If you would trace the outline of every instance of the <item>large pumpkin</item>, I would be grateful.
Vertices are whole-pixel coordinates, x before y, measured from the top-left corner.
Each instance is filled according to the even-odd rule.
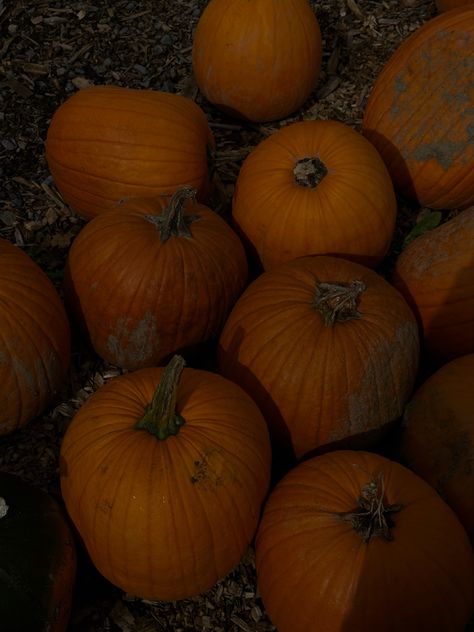
[[[65,310],[58,294],[51,281],[35,262],[23,251],[5,239],[0,240],[0,435],[7,434],[24,425],[43,412],[56,395],[64,379],[70,361],[70,330]]]
[[[0,471],[0,628],[6,632],[66,632],[73,594],[76,566],[76,553],[71,531],[62,510],[51,496],[14,475]]]
[[[221,217],[206,207],[195,202],[193,189],[182,188],[171,197],[131,200],[117,209],[96,217],[83,228],[70,249],[65,278],[66,296],[79,321],[85,329],[96,352],[104,359],[116,365],[130,369],[156,365],[177,350],[203,342],[218,335],[227,315],[246,283],[247,265],[244,250],[238,237]]]
[[[474,258],[473,254],[474,234],[474,208],[460,212],[457,216],[411,242],[397,259],[392,279],[393,283],[405,297],[417,316],[421,325],[425,347],[435,362],[446,361],[462,355],[474,352]]]
[[[253,121],[268,121],[284,118],[300,107],[306,100],[315,86],[320,72],[322,53],[321,34],[317,20],[307,0],[210,0],[201,16],[195,32],[193,44],[193,70],[199,87],[207,99],[217,106],[234,115]]]
[[[474,353],[455,359],[444,365],[421,385],[409,402],[404,415],[404,431],[402,437],[402,455],[409,467],[434,487],[455,511],[474,545]]]
[[[68,511],[96,567],[109,580],[127,592],[152,600],[176,600],[204,592],[236,565],[252,539],[259,520],[261,506],[269,485],[270,447],[266,425],[256,405],[238,386],[214,373],[184,368],[181,357],[175,356],[166,369],[156,368],[145,369],[119,377],[106,384],[83,405],[67,430],[61,449],[61,487]]]
[[[95,86],[77,92],[63,103],[55,112],[48,130],[46,142],[46,158],[55,183],[66,202],[85,218],[90,218],[117,205],[118,200],[126,197],[155,196],[162,193],[171,194],[180,186],[189,185],[195,187],[201,200],[207,195],[209,188],[207,154],[213,147],[213,138],[204,113],[193,101],[182,96],[158,91],[130,89],[114,86]]]
[[[393,234],[397,209],[393,186],[386,168],[376,150],[361,134],[342,123],[334,121],[302,121],[282,128],[260,143],[244,161],[237,180],[233,201],[232,218],[265,269],[296,257],[311,254],[332,254],[352,259],[369,266],[375,266],[387,253]]]
[[[418,366],[418,335],[415,317],[402,297],[388,282],[368,268],[339,258],[319,256],[298,258],[264,273],[247,288],[234,307],[224,327],[218,346],[218,363],[223,374],[243,387],[261,407],[277,447],[292,449],[297,459],[301,458],[317,448],[361,435],[367,441],[374,438],[376,431],[400,416],[411,393]],[[358,445],[369,445],[360,440]]]
[[[463,632],[474,607],[474,565],[473,552],[466,534],[453,512],[430,486],[412,472],[395,462],[368,452],[339,451],[308,460],[295,468],[281,481],[270,495],[256,538],[256,564],[259,589],[266,610],[279,632],[373,632],[377,631],[390,632]]]
[[[474,145],[473,141],[474,111],[472,104],[474,97],[473,73],[474,25],[474,5],[442,14],[429,21],[404,41],[384,67],[376,81],[366,106],[363,122],[364,133],[380,152],[399,191],[406,196],[414,199],[424,206],[442,209],[465,208],[474,202]]]

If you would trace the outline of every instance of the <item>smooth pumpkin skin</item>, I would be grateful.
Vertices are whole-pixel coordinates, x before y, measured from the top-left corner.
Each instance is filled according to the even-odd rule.
[[[313,254],[331,254],[354,260],[374,268],[388,252],[394,230],[397,208],[393,186],[386,167],[374,148],[362,135],[343,123],[335,121],[311,121],[307,120],[283,127],[260,143],[246,158],[239,173],[233,198],[232,217],[236,227],[265,270],[297,257]],[[299,160],[317,156],[329,172],[314,189],[300,185],[295,180],[294,169]]]
[[[65,377],[70,359],[70,328],[64,307],[54,285],[38,265],[22,250],[5,239],[0,239],[0,400],[2,404],[0,412],[0,435],[6,435],[23,426],[43,412],[56,395]]]
[[[256,538],[256,564],[259,589],[266,610],[279,632],[364,632],[379,630],[386,632],[441,630],[445,632],[463,632],[474,607],[474,567],[473,552],[466,534],[453,512],[427,483],[398,463],[368,452],[338,451],[311,459],[297,466],[281,480],[268,499]],[[401,505],[401,509],[393,515],[392,541],[375,536],[366,544],[359,534],[337,514],[355,510],[363,487],[379,472],[383,475],[385,505]]]
[[[474,353],[455,359],[444,365],[433,374],[420,386],[407,405],[404,416],[401,450],[403,458],[411,469],[434,487],[453,509],[464,526],[474,546],[474,464]]]
[[[416,319],[402,296],[383,278],[364,266],[334,257],[318,256],[300,258],[283,264],[263,274],[249,285],[235,305],[226,322],[218,343],[218,365],[221,373],[244,388],[258,404],[269,426],[272,438],[278,447],[290,448],[298,460],[318,448],[381,429],[401,415],[413,388],[418,365],[419,347]],[[362,281],[367,287],[360,297],[358,318],[326,326],[321,314],[314,306],[316,282],[349,283],[355,279]]]
[[[202,593],[230,571],[239,561],[254,535],[269,482],[271,453],[266,425],[256,405],[239,387],[217,374],[189,368],[184,369],[178,387],[176,411],[186,419],[178,434],[161,441],[145,430],[134,429],[134,424],[142,417],[163,372],[163,368],[148,368],[115,378],[100,389],[81,407],[67,430],[61,449],[61,489],[69,514],[80,534],[95,566],[107,579],[129,593],[151,600],[175,600]]]
[[[474,352],[474,259],[473,255],[474,233],[474,208],[464,210],[455,217],[411,242],[399,256],[394,269],[392,280],[393,284],[403,294],[417,316],[421,326],[425,348],[433,360],[439,364],[463,355]]]
[[[54,113],[47,133],[46,146],[46,159],[56,185],[64,199],[78,214],[88,219],[116,206],[120,199],[130,197],[152,197],[163,193],[171,195],[180,185],[190,185],[197,189],[199,198],[204,200],[210,189],[207,156],[214,146],[214,140],[204,113],[193,101],[183,96],[159,91],[131,89],[114,86],[95,86],[80,90],[66,100]]]
[[[76,571],[76,550],[71,531],[62,510],[56,501],[45,492],[16,476],[5,472],[0,472],[0,496],[8,506],[7,512],[0,520],[0,620],[2,629],[9,632],[65,632],[68,624]]]
[[[210,0],[200,18],[194,35],[192,57],[194,74],[200,90],[208,100],[228,113],[255,122],[270,121],[284,118],[301,107],[315,87],[321,69],[322,51],[321,33],[317,19],[307,0]]]
[[[219,333],[232,306],[244,287],[247,277],[247,263],[243,246],[235,233],[221,217],[203,205],[189,202],[184,209],[184,216],[199,218],[190,225],[191,236],[173,236],[162,243],[159,230],[149,219],[161,215],[169,198],[131,200],[116,210],[100,215],[87,224],[76,238],[69,252],[65,277],[65,289],[67,301],[98,354],[108,362],[131,370],[157,365],[173,352],[208,340]]]
[[[473,0],[435,0],[436,6],[439,12],[447,11],[455,8],[469,6],[467,5],[473,4]]]
[[[472,132],[474,125],[474,112],[472,108],[474,89],[471,79],[474,71],[474,5],[444,13],[430,20],[403,42],[386,64],[377,78],[366,105],[363,121],[363,132],[378,150],[385,162],[397,189],[405,196],[418,201],[419,205],[439,209],[466,208],[474,203],[474,146]]]

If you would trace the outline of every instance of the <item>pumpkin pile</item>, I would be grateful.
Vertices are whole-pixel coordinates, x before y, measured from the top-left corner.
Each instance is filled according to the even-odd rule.
[[[440,14],[407,38],[383,68],[367,101],[361,132],[336,119],[283,122],[248,154],[238,174],[228,217],[213,211],[212,157],[218,152],[204,111],[188,96],[104,85],[80,90],[61,105],[52,118],[46,141],[46,158],[56,186],[67,204],[87,221],[70,248],[62,288],[68,315],[53,284],[26,254],[0,239],[0,385],[1,393],[0,434],[12,433],[42,413],[56,398],[69,365],[69,333],[123,373],[98,389],[80,408],[65,432],[61,448],[60,479],[62,498],[77,535],[98,571],[119,589],[145,600],[177,600],[203,593],[232,570],[255,540],[257,578],[264,606],[279,632],[398,630],[462,631],[474,611],[474,415],[474,162],[472,93],[465,76],[473,73],[474,7],[450,8],[439,1]],[[323,34],[308,0],[211,0],[200,17],[193,44],[193,69],[202,97],[229,117],[249,123],[279,121],[302,108],[316,86],[321,67]],[[413,239],[401,252],[394,248],[399,201],[448,212],[439,226]],[[65,550],[64,590],[55,630],[66,630],[76,558]],[[44,620],[55,603],[48,583],[40,616]],[[0,529],[8,526],[0,503]],[[70,533],[57,523],[59,539]],[[5,490],[17,483],[0,478]]]

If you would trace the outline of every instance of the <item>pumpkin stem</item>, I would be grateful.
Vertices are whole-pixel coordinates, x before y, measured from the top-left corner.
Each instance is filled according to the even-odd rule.
[[[328,170],[323,162],[317,157],[306,157],[297,161],[293,171],[295,181],[297,185],[309,188],[316,188],[317,186],[327,174]]]
[[[328,283],[316,281],[316,294],[314,299],[313,306],[322,314],[326,326],[331,326],[338,322],[343,322],[348,320],[360,318],[361,314],[357,309],[357,305],[361,295],[366,290],[366,286],[361,280],[354,280],[349,283]]]
[[[147,214],[146,219],[151,222],[156,226],[160,233],[161,242],[166,242],[171,236],[177,236],[192,237],[189,227],[192,222],[198,219],[198,217],[184,214],[184,206],[189,199],[196,204],[196,189],[190,186],[183,186],[176,190],[170,197],[169,202],[161,215],[157,216]]]
[[[399,505],[384,506],[384,487],[383,474],[379,473],[372,481],[362,487],[360,496],[357,501],[358,507],[351,511],[337,514],[343,522],[349,523],[362,539],[364,543],[368,543],[373,537],[381,537],[388,541],[393,540],[393,536],[391,530],[395,525],[392,514],[399,512],[403,507]]]
[[[160,440],[166,440],[169,436],[178,434],[180,428],[185,422],[184,418],[176,412],[176,406],[177,393],[180,376],[185,365],[184,359],[180,355],[175,355],[171,360],[166,367],[155,392],[151,403],[146,407],[144,416],[135,424],[135,428],[140,429],[145,429]]]

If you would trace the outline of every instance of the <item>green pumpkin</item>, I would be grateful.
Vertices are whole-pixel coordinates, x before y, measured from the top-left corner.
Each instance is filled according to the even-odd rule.
[[[60,507],[51,496],[14,475],[0,472],[0,629],[10,632],[61,632],[66,630],[69,617],[76,569],[76,554],[72,533]]]

